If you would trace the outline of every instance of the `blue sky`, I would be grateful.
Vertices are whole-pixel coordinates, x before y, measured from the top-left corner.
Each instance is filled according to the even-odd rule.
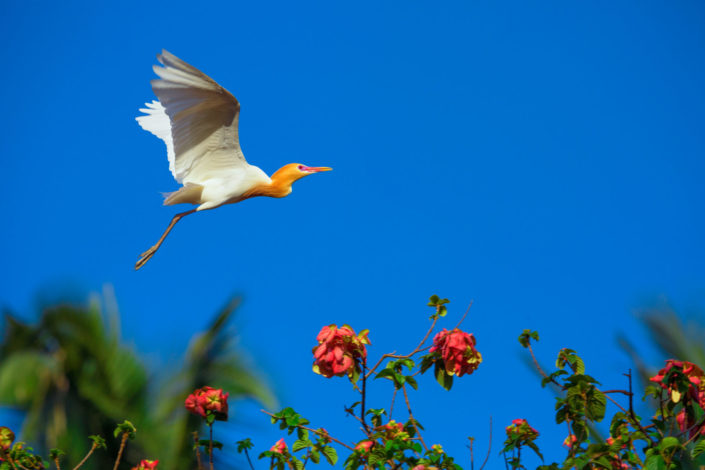
[[[560,458],[565,429],[552,423],[553,400],[524,365],[516,338],[524,327],[541,331],[540,357],[548,363],[560,347],[572,347],[585,357],[589,370],[609,388],[622,388],[629,361],[614,343],[618,330],[647,347],[632,310],[661,297],[684,309],[702,307],[705,282],[705,87],[705,4],[696,1],[546,2],[204,2],[4,2],[0,7],[0,59],[3,65],[0,200],[5,222],[0,234],[0,303],[31,318],[36,292],[49,286],[90,293],[112,282],[123,314],[125,339],[157,365],[172,364],[231,293],[246,296],[239,318],[242,343],[278,391],[281,400],[336,434],[352,439],[354,425],[343,417],[342,406],[356,400],[344,380],[328,381],[310,372],[311,350],[320,327],[333,322],[371,329],[371,355],[411,349],[426,330],[428,296],[435,293],[452,299],[449,327],[475,299],[464,328],[475,333],[485,361],[475,375],[459,380],[449,396],[428,376],[412,399],[431,441],[441,441],[460,459],[467,459],[464,436],[475,435],[479,449],[486,445],[489,416],[494,418],[495,456],[502,431],[512,418],[525,417],[542,433],[541,443],[548,457]],[[162,207],[160,192],[175,190],[162,143],[136,125],[137,108],[153,97],[149,84],[156,53],[164,48],[200,68],[237,96],[241,103],[240,136],[246,158],[269,173],[290,161],[335,169],[297,182],[292,195],[282,200],[253,200],[184,218],[143,271],[132,271],[137,255],[153,244],[178,208]],[[252,405],[242,411],[242,434],[254,435],[256,444],[268,447],[279,437]],[[378,384],[378,406],[386,406],[388,383]]]

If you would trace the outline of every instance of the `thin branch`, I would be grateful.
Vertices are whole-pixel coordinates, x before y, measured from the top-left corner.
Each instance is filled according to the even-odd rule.
[[[343,446],[352,451],[355,449],[350,445],[346,444],[338,439],[328,435],[329,438],[333,441]],[[304,429],[310,432],[317,433],[317,431],[311,428],[301,425],[296,425],[295,427],[299,428]],[[265,414],[276,419],[275,415],[263,409],[259,410]]]
[[[94,442],[88,452],[84,457],[73,469],[74,470],[78,470],[88,459],[92,454],[97,447],[97,444]]]
[[[369,435],[370,431],[365,419],[366,409],[365,411],[366,393],[366,389],[367,375],[365,374],[366,370],[366,357],[363,357],[362,362],[362,371],[363,369],[362,377],[362,382],[361,401],[360,405],[361,409],[361,421],[364,428],[366,434]]]
[[[213,433],[212,424],[213,423],[209,424],[209,464],[210,470],[214,470],[213,457]]]
[[[474,302],[474,300],[471,300],[465,312],[458,323],[456,325],[454,328],[455,329],[459,328],[461,324],[462,324],[469,312]]]
[[[113,470],[117,470],[120,461],[128,438],[128,432],[123,432],[120,446],[116,461],[114,465]]]
[[[194,439],[196,454],[197,460],[198,470],[202,470],[202,465],[200,452],[199,437],[198,433],[199,432],[195,431],[192,434]]]
[[[395,387],[394,389],[392,398],[390,406],[389,417],[390,421],[392,419],[392,415],[394,407],[396,395],[397,395],[398,389]]]
[[[479,470],[483,470],[489,459],[491,450],[492,442],[492,416],[490,416],[489,440],[489,441],[487,454],[484,461]]]
[[[409,417],[424,448],[428,452],[428,448],[425,442],[417,425],[411,409],[409,400],[405,385],[402,385],[402,389],[407,407],[409,413]]]
[[[254,470],[254,467],[251,461],[247,448],[245,448],[244,451],[249,465],[251,469],[252,470]]]

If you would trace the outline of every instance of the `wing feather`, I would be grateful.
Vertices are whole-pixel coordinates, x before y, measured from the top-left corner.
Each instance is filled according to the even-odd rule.
[[[239,171],[247,166],[239,144],[238,132],[239,104],[235,97],[205,74],[163,49],[157,57],[162,66],[154,66],[154,71],[160,78],[151,81],[153,91],[159,99],[145,110],[146,116],[139,116],[138,121],[142,127],[166,142],[170,166],[177,181],[184,183],[200,183],[214,176],[222,175],[224,171]],[[168,120],[170,136],[165,131],[165,116]]]
[[[166,144],[169,164],[169,168],[173,176],[177,178],[175,170],[175,156],[171,130],[171,123],[169,118],[165,112],[164,108],[159,101],[153,101],[150,103],[145,103],[146,108],[142,108],[138,110],[144,114],[135,118],[142,128],[158,137]]]

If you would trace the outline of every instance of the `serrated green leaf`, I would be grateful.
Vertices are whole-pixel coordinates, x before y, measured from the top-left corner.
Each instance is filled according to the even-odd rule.
[[[334,447],[328,446],[326,446],[322,448],[322,452],[324,456],[330,465],[334,466],[337,462],[338,460],[338,456],[336,451]]]
[[[696,443],[691,452],[691,457],[696,458],[700,455],[704,453],[705,453],[705,439],[702,439]]]
[[[317,450],[313,449],[311,449],[310,453],[311,461],[316,464],[318,464],[320,461],[320,454]]]
[[[306,440],[298,439],[292,445],[292,450],[293,452],[297,452],[301,450],[311,446],[313,443],[307,439]]]
[[[606,407],[607,400],[605,395],[601,392],[596,389],[593,389],[593,393],[591,394],[589,403],[588,404],[588,410],[591,418],[595,421],[599,422],[603,419],[605,415]]]

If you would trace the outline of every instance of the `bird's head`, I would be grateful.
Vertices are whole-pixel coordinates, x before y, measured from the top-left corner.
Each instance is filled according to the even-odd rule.
[[[302,178],[311,174],[333,170],[329,167],[311,167],[297,163],[292,163],[284,166],[278,170],[272,175],[272,179],[275,184],[282,185],[290,185],[294,182]]]

